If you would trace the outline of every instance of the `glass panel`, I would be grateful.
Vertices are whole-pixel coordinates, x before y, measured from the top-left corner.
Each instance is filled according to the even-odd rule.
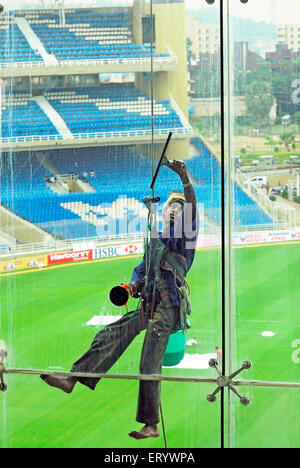
[[[298,175],[300,155],[298,145],[299,125],[297,114],[300,110],[297,98],[298,57],[296,3],[292,1],[268,0],[258,11],[253,2],[244,5],[239,2],[232,2],[230,13],[230,64],[232,119],[230,154],[234,187],[232,191],[233,257],[232,280],[234,291],[232,318],[232,370],[239,368],[244,360],[250,360],[253,365],[251,370],[242,372],[242,379],[287,382],[299,382],[298,359],[300,333],[296,305],[299,301],[299,288],[295,285],[299,274],[299,232]],[[235,397],[231,397],[231,445],[242,447],[291,447],[295,446],[298,433],[297,418],[297,402],[299,390],[258,388],[248,390],[252,405],[248,408],[243,408]],[[259,426],[267,427],[272,419],[271,433],[265,435]],[[280,435],[276,422],[277,418],[281,428]]]
[[[250,406],[246,407],[241,406],[238,399],[232,398],[231,448],[299,448],[299,388],[252,388],[240,387],[241,393],[248,396],[251,402]]]
[[[115,1],[113,7],[103,6],[80,8],[70,1],[42,2],[32,8],[25,2],[7,5],[1,19],[1,81],[2,99],[1,136],[1,338],[2,359],[11,373],[3,375],[9,389],[2,395],[1,438],[5,447],[141,447],[164,447],[161,409],[163,410],[168,447],[218,447],[220,443],[220,400],[211,406],[205,398],[216,386],[206,383],[179,382],[183,378],[216,379],[216,371],[208,366],[209,358],[221,358],[215,347],[221,348],[220,151],[220,97],[219,6],[202,3],[196,7],[184,1]],[[131,297],[122,307],[111,304],[110,290],[115,286],[135,280],[143,286],[145,267],[135,270],[143,259],[145,235],[148,231],[148,213],[143,198],[153,195],[160,196],[156,218],[159,230],[163,228],[163,208],[173,190],[191,197],[190,179],[197,195],[200,228],[195,259],[190,231],[176,238],[171,228],[169,248],[187,259],[188,268],[193,264],[187,278],[191,291],[192,314],[187,335],[173,336],[174,348],[170,340],[166,351],[166,331],[162,330],[165,343],[152,361],[153,348],[139,364],[145,333],[140,321],[140,301]],[[160,437],[137,442],[128,432],[139,427],[135,419],[139,383],[132,379],[115,380],[104,378],[94,392],[71,380],[58,383],[56,374],[44,382],[38,377],[52,372],[107,372],[119,375],[160,372],[161,353],[163,358],[162,376],[175,377],[179,381],[163,382],[160,409],[154,394],[153,421],[141,414],[137,420],[153,425],[158,411]],[[149,186],[170,132],[172,136],[166,158],[185,161],[189,173],[181,178],[167,167],[161,167],[153,192]],[[210,24],[214,43],[213,50],[203,49],[201,36],[206,24]],[[176,311],[171,313],[172,331],[174,314],[178,314],[178,294],[166,268],[165,276],[173,288]],[[96,333],[104,330],[96,343],[89,349]],[[177,272],[184,272],[185,264],[177,264]],[[80,380],[93,388],[96,381]],[[73,393],[67,395],[53,385]],[[159,308],[153,300],[155,315]]]

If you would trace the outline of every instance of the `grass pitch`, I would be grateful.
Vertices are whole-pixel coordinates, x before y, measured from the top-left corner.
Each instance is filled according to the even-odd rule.
[[[66,370],[87,350],[99,327],[86,324],[95,315],[118,315],[127,311],[111,306],[108,295],[112,286],[130,280],[132,270],[141,259],[132,257],[34,271],[1,277],[0,320],[1,338],[7,345],[9,357],[6,367]],[[0,434],[3,447],[48,447],[159,448],[164,447],[163,437],[136,441],[128,437],[128,432],[141,426],[135,420],[138,381],[102,379],[94,392],[77,383],[71,396],[49,387],[37,376],[25,375],[5,375],[9,390],[1,395],[1,421]],[[300,364],[297,359],[297,343],[300,350],[299,302],[300,244],[234,249],[234,295],[233,371],[246,359],[252,361],[254,367],[249,371],[244,371],[239,378],[272,381],[300,382]],[[233,447],[300,447],[300,389],[239,387],[239,392],[252,400],[248,408],[242,407],[236,397],[232,395],[231,424],[231,443]],[[215,385],[206,384],[162,382],[162,404],[168,444],[170,448],[220,447],[220,396],[215,404],[206,402],[206,396],[215,389]],[[221,346],[221,258],[219,250],[198,251],[187,279],[191,287],[192,314],[189,335],[199,342],[199,347],[187,349],[188,353],[212,354],[217,346]],[[139,335],[112,369],[111,373],[137,373],[144,332]],[[192,369],[164,368],[165,375],[217,377],[213,369]],[[131,298],[128,309],[135,309],[137,302]]]

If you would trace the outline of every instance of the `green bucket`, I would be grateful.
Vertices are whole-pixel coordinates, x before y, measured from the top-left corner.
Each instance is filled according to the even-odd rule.
[[[187,333],[183,334],[183,330],[178,330],[180,331],[175,332],[170,335],[168,344],[164,355],[163,362],[163,366],[174,366],[180,363],[184,356],[185,352],[186,343],[186,339]]]

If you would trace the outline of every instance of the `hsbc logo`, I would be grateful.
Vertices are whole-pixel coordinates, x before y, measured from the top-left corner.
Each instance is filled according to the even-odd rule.
[[[95,257],[98,258],[108,258],[112,257],[121,256],[122,252],[120,251],[122,247],[118,246],[116,247],[107,247],[96,249],[95,253]]]
[[[137,252],[138,248],[136,245],[130,245],[126,247],[124,248],[126,249],[124,249],[127,254],[133,254]]]
[[[95,258],[109,258],[113,257],[124,256],[143,253],[144,248],[143,244],[137,245],[139,244],[132,244],[128,245],[121,245],[117,246],[105,247],[95,249]]]

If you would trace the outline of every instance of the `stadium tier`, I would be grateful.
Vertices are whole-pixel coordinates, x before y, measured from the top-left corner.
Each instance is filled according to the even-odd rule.
[[[54,55],[58,61],[75,60],[116,60],[120,63],[129,59],[137,59],[155,57],[168,57],[169,53],[158,53],[147,44],[134,44],[129,12],[102,13],[92,10],[79,10],[66,10],[65,19],[65,24],[62,24],[58,12],[42,12],[36,11],[18,12],[17,17],[25,20],[48,54]],[[2,21],[2,36],[3,44],[10,39],[11,61],[19,62],[28,61],[42,61],[40,54],[35,55],[35,51],[31,49],[25,37],[16,25],[7,26]],[[9,61],[5,54],[4,46],[0,52],[0,62],[5,63]],[[23,57],[22,50],[25,53]]]
[[[74,89],[55,89],[44,92],[44,95],[50,103],[53,108],[59,113],[66,123],[69,128],[74,134],[79,133],[133,131],[143,130],[151,131],[151,99],[143,93],[137,90],[133,84],[106,84],[95,87],[89,87]],[[180,129],[184,129],[183,125],[178,115],[171,106],[169,100],[156,100],[154,103],[154,126],[156,130],[164,130],[169,131],[174,128]]]
[[[53,108],[64,121],[70,131],[75,134],[126,132],[151,132],[151,99],[143,93],[137,90],[133,84],[103,84],[96,87],[53,89],[43,92],[42,96],[46,99],[47,111],[38,105],[39,98],[32,97],[27,93],[17,92],[12,95],[7,95],[4,104],[2,105],[1,136],[4,140],[16,137],[27,139],[37,136],[64,137],[64,133],[56,126],[56,119],[53,113]],[[153,105],[154,113],[154,130],[161,132],[175,131],[180,132],[185,130],[179,116],[172,107],[168,100],[156,100]]]
[[[43,167],[35,155],[28,153],[19,153],[12,157],[7,153],[3,158],[3,168],[1,182],[1,202],[22,217],[27,219],[57,236],[70,239],[145,232],[147,211],[142,202],[142,197],[151,195],[149,187],[151,180],[151,166],[148,159],[140,155],[132,148],[123,146],[114,147],[85,148],[74,150],[63,150],[49,151],[45,153],[47,159],[57,170],[58,174],[73,174],[90,187],[90,191],[83,193],[57,193],[44,180],[54,175]],[[200,153],[186,162],[189,170],[197,182],[194,186],[199,204],[203,204],[206,220],[210,219],[213,225],[220,224],[221,203],[220,170],[219,164],[200,140],[194,139],[193,141]],[[242,226],[272,226],[273,222],[239,187],[235,186],[236,209],[235,214],[235,224]],[[157,180],[156,191],[164,204],[170,191],[180,189],[181,185],[177,175],[163,166]],[[14,173],[13,181],[4,175]]]

